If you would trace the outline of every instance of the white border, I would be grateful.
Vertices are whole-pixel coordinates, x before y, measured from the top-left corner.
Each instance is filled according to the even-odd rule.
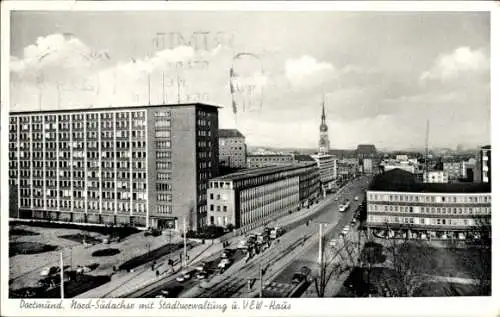
[[[122,11],[171,10],[248,11],[316,11],[321,10],[344,11],[491,11],[491,123],[492,135],[496,135],[498,131],[493,118],[500,118],[498,107],[500,103],[499,92],[499,72],[497,60],[500,55],[500,47],[496,30],[500,29],[500,12],[498,2],[470,1],[454,2],[450,1],[358,2],[353,1],[341,2],[288,2],[261,1],[235,2],[210,2],[206,1],[192,2],[154,2],[108,1],[104,2],[52,1],[2,1],[1,24],[2,35],[1,50],[2,65],[1,70],[1,144],[5,149],[8,144],[9,65],[10,55],[10,10],[39,10]],[[222,315],[232,316],[331,316],[335,315],[348,316],[387,316],[391,315],[430,316],[442,315],[447,316],[494,316],[500,313],[499,287],[493,282],[493,297],[482,297],[439,298],[435,299],[419,298],[384,299],[289,299],[285,301],[292,305],[292,310],[284,310],[275,312],[265,310],[257,311],[247,310],[233,311],[229,309]],[[219,310],[201,312],[194,310],[189,311],[159,310],[144,311],[132,310],[107,311],[103,310],[19,310],[19,300],[8,300],[8,265],[1,265],[1,316],[88,316],[92,315],[115,316],[153,316],[158,315],[181,316],[217,316],[223,314]],[[0,208],[2,212],[1,223],[1,263],[8,263],[8,216],[8,151],[0,151],[1,168],[0,173],[1,191]],[[496,186],[493,186],[493,226],[497,228],[499,218],[496,214],[496,196],[500,195]],[[493,280],[497,280],[498,257],[493,253]],[[182,299],[183,303],[202,303],[207,299]],[[494,185],[500,177],[500,169],[493,168]],[[127,303],[145,303],[150,300],[127,299]],[[225,303],[230,307],[234,299],[219,299],[218,303]],[[493,229],[493,248],[499,236],[498,230]],[[492,145],[496,150],[498,143],[498,138],[492,138]],[[69,308],[70,300],[65,300],[65,306]],[[241,305],[242,299],[235,300]],[[492,161],[497,161],[495,154]]]

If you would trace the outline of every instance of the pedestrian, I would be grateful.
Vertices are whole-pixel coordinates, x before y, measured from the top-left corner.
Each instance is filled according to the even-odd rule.
[[[156,270],[156,277],[158,278],[160,274],[159,270]]]

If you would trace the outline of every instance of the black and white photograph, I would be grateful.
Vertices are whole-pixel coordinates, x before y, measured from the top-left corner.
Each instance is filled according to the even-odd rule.
[[[79,309],[80,316],[96,309],[125,309],[133,300],[148,299],[149,308],[181,306],[184,299],[200,299],[200,308],[220,315],[227,309],[218,299],[256,299],[240,309],[261,305],[286,312],[290,304],[305,299],[492,297],[491,28],[491,11],[334,10],[288,9],[285,4],[266,10],[266,5],[228,9],[198,9],[195,4],[183,9],[129,10],[124,2],[118,3],[78,9],[13,9],[8,12],[10,32],[1,36],[8,43],[7,60],[2,57],[2,70],[8,78],[8,98],[2,97],[2,160],[2,196],[2,248],[5,258],[2,280],[9,300],[49,302],[64,299],[66,309]]]

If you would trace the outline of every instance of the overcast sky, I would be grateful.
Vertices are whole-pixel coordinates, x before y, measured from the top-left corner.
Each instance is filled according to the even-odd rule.
[[[482,145],[490,143],[490,13],[276,12],[100,12],[13,12],[11,22],[11,110],[24,110],[87,107],[145,105],[150,98],[152,104],[172,103],[189,98],[222,105],[219,116],[221,128],[239,128],[247,137],[247,144],[254,146],[317,147],[322,98],[324,94],[331,148],[354,148],[361,143],[371,143],[380,148],[424,147],[426,119],[430,118],[430,146]],[[165,33],[163,40],[155,40],[157,33]],[[232,82],[229,77],[231,66],[233,70]],[[148,98],[148,76],[151,90]],[[232,110],[235,101],[237,114]]]

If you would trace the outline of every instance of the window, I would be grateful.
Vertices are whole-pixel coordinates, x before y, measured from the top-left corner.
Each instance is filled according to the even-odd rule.
[[[170,131],[166,130],[168,131],[157,131],[155,132],[155,136],[158,138],[170,138]]]
[[[223,211],[226,212],[227,212],[227,206],[223,206]]]
[[[155,141],[155,145],[157,149],[170,149],[171,147],[171,142],[170,140],[167,140],[163,141]]]
[[[210,206],[210,211],[214,211],[214,206],[212,203]]]

